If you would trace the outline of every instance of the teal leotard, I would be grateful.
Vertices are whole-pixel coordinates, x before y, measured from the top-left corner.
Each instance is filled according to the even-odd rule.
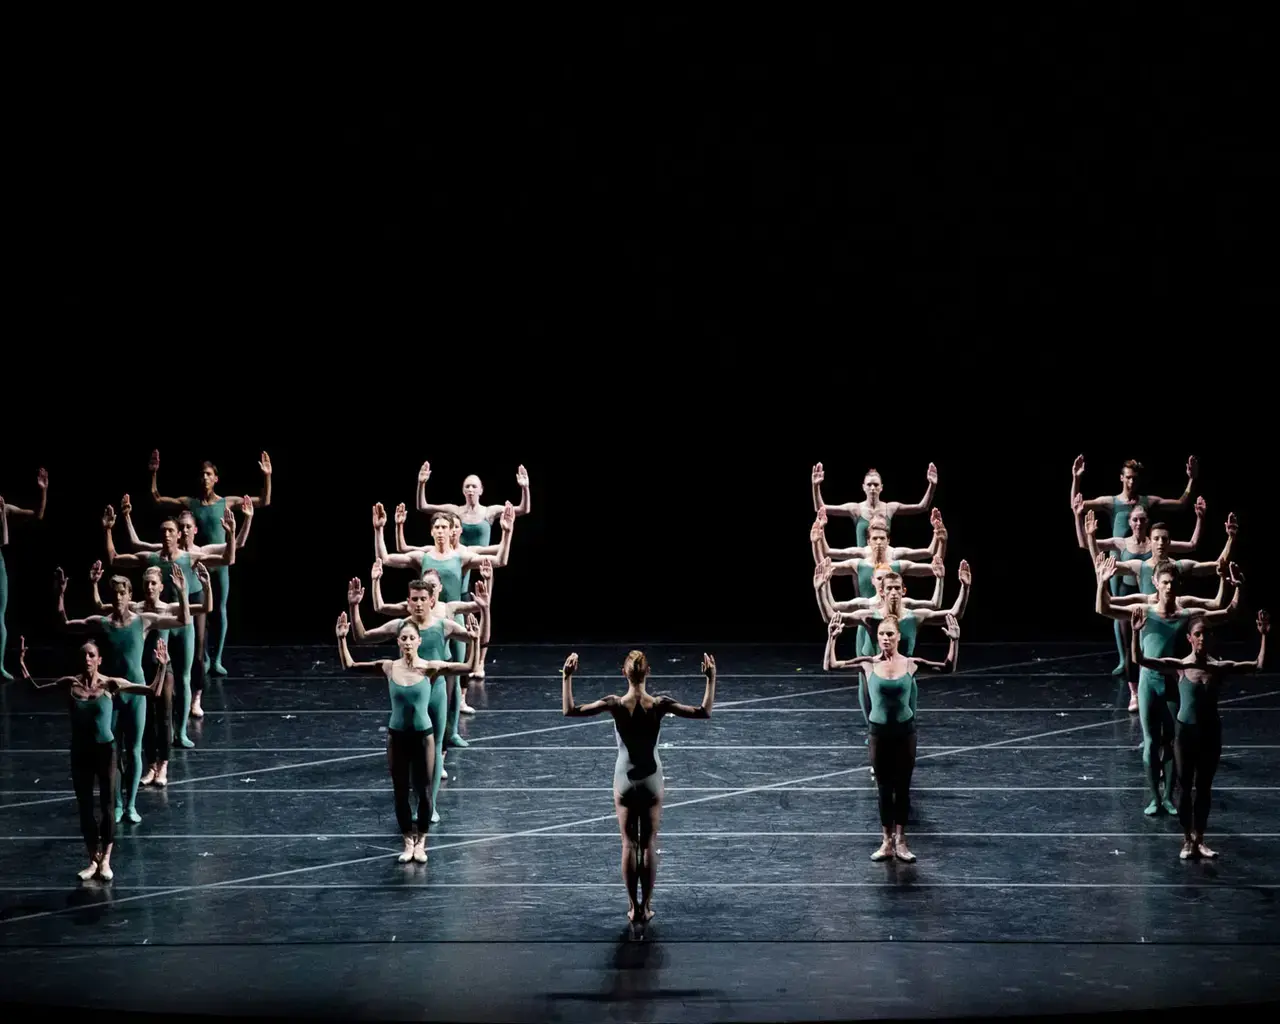
[[[449,706],[447,685],[443,676],[437,676],[431,681],[427,712],[434,733],[437,738],[435,753],[435,766],[431,782],[431,793],[433,814],[438,814],[437,797],[443,775],[444,743],[439,741],[446,735],[449,716]],[[448,660],[448,646],[445,640],[443,622],[437,619],[427,628],[419,627],[421,642],[418,656],[423,660]],[[395,632],[399,633],[407,619],[400,619],[397,624]]]
[[[1146,622],[1141,635],[1141,647],[1144,656],[1148,658],[1164,658],[1174,656],[1178,640],[1188,632],[1191,618],[1180,614],[1168,619],[1158,616],[1153,608],[1148,610]],[[1154,670],[1143,668],[1139,679],[1146,679],[1148,687],[1154,692],[1163,696],[1165,692],[1165,676]]]
[[[112,702],[112,734],[121,733],[118,754],[122,771],[122,784],[115,789],[117,816],[127,806],[132,820],[140,820],[135,808],[136,798],[142,772],[142,749],[146,720],[146,695],[141,693],[116,693]],[[100,619],[102,666],[102,674],[126,679],[141,686],[145,681],[142,664],[146,642],[145,624],[141,615],[134,613],[128,625],[118,625],[107,615]],[[127,804],[125,798],[126,783],[128,789]]]
[[[1200,683],[1187,680],[1185,672],[1179,675],[1178,684],[1179,706],[1176,720],[1184,725],[1219,724],[1218,695],[1220,687],[1220,674],[1211,672],[1208,682]]]
[[[462,522],[460,544],[469,547],[479,547],[491,545],[491,524],[487,519],[477,523]],[[462,586],[462,592],[470,592],[470,569],[463,575]]]
[[[863,559],[857,571],[857,581],[858,597],[865,599],[873,599],[877,597],[877,592],[874,582],[875,568],[868,559]],[[864,649],[873,654],[876,646],[864,624],[859,624],[856,631],[855,650],[861,653]],[[900,572],[900,561],[888,563],[888,568],[895,573]]]
[[[409,730],[430,733],[434,730],[428,712],[428,707],[431,691],[431,682],[426,677],[410,685],[397,684],[389,674],[387,678],[391,705],[391,710],[388,727],[393,730],[402,731]]]
[[[861,547],[866,547],[870,524],[870,520],[860,515],[856,522],[856,546]],[[886,528],[891,527],[892,517],[885,513],[877,512],[874,516],[886,518]]]
[[[1139,495],[1135,502],[1125,502],[1117,496],[1113,497],[1113,511],[1112,538],[1128,538],[1131,534],[1128,520],[1135,506],[1140,506],[1144,509],[1149,509],[1150,497]]]
[[[869,717],[872,724],[906,723],[914,718],[917,692],[914,676],[910,674],[894,679],[887,679],[878,675],[873,669],[868,668],[867,673],[871,709]]]
[[[206,634],[205,642],[212,652],[207,657],[204,651],[195,653],[200,658],[205,672],[214,667],[222,675],[222,659],[227,633],[227,610],[229,595],[229,566],[224,566],[209,569],[211,584],[215,585],[214,608],[207,624],[213,634]],[[188,498],[187,507],[196,521],[198,542],[203,545],[225,543],[228,538],[221,520],[228,503],[226,497],[220,497],[210,505],[204,505],[199,498]]]
[[[1127,539],[1131,534],[1128,519],[1134,507],[1140,505],[1145,509],[1149,506],[1150,500],[1149,496],[1139,496],[1135,502],[1126,502],[1115,496],[1113,502],[1112,538]],[[1128,650],[1125,630],[1117,619],[1113,624],[1113,632],[1120,659],[1114,674],[1123,674],[1128,662]],[[1139,583],[1130,577],[1117,574],[1112,576],[1109,585],[1109,591],[1114,596],[1125,596],[1138,592]],[[1116,551],[1117,561],[1142,557],[1130,554],[1126,551]]]
[[[1170,705],[1179,697],[1178,691],[1167,686],[1166,677],[1159,672],[1144,667],[1140,670],[1137,695],[1143,736],[1143,760],[1153,798],[1145,810],[1152,815],[1163,802],[1166,810],[1172,807],[1171,799],[1174,783],[1174,773],[1167,765],[1172,759],[1172,746],[1174,734],[1174,716]],[[1179,638],[1187,632],[1191,619],[1179,613],[1169,620],[1157,615],[1153,607],[1148,612],[1140,640],[1144,657],[1161,658],[1173,656]],[[1162,770],[1166,781],[1163,794],[1160,785]]]
[[[73,745],[92,745],[114,742],[114,735],[112,727],[113,713],[113,703],[110,695],[105,693],[96,698],[84,700],[69,696],[69,708]]]
[[[192,698],[191,673],[195,655],[195,628],[192,620],[183,628],[174,628],[168,631],[169,663],[181,701],[178,736],[180,744],[187,749],[194,746],[187,733]],[[189,552],[180,552],[174,560],[165,559],[160,552],[151,552],[146,558],[148,567],[155,566],[160,568],[163,582],[162,600],[171,603],[178,602],[178,595],[171,579],[171,567],[175,562],[183,571],[189,606],[193,593],[203,594],[201,583],[196,576]]]
[[[145,642],[145,623],[141,615],[134,613],[128,625],[118,625],[108,616],[101,616],[100,623],[101,633],[102,675],[120,677],[139,685],[145,685],[142,664]]]
[[[914,612],[904,609],[898,621],[900,634],[899,651],[909,657],[913,655],[918,633],[920,622]],[[876,654],[878,650],[878,643],[869,630],[865,630],[859,636],[859,642],[862,642],[862,635],[866,636],[864,648],[857,651],[860,656],[867,656]],[[877,612],[872,621],[877,623],[883,620],[883,615]]]
[[[422,569],[423,573],[433,568],[439,573],[442,584],[441,600],[448,602],[460,601],[462,597],[462,557],[456,554],[440,558],[434,557],[434,549],[427,549],[422,554]],[[441,759],[444,742],[460,746],[466,745],[457,732],[461,703],[460,681],[457,676],[450,676],[448,683],[449,707],[445,730],[439,737],[442,741],[436,745]],[[465,648],[459,640],[447,641],[447,648],[452,655],[449,660],[461,662],[465,660]],[[454,615],[455,623],[464,624],[462,615]]]

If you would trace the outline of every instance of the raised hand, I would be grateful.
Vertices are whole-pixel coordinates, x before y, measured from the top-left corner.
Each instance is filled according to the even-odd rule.
[[[98,560],[93,563],[89,575],[90,582],[95,585],[100,581],[104,573],[102,562]]]
[[[930,564],[930,567],[935,578],[941,579],[945,579],[945,564],[941,556],[935,555]]]
[[[1265,634],[1269,632],[1270,622],[1270,615],[1264,608],[1258,612],[1256,622],[1257,628],[1260,634]]]
[[[66,575],[61,567],[56,567],[54,574],[55,585],[60,592],[65,594],[68,580]]]
[[[1199,519],[1203,519],[1205,517],[1207,506],[1206,502],[1203,496],[1199,496],[1196,500],[1194,507],[1195,516]]]
[[[814,580],[814,586],[816,590],[824,583],[831,578],[833,571],[833,564],[831,559],[828,557],[823,559],[815,565]]]
[[[1109,556],[1099,553],[1095,559],[1095,570],[1099,578],[1103,581],[1109,580],[1114,574],[1116,570],[1116,561],[1113,555]]]
[[[154,656],[157,663],[162,664],[168,663],[169,659],[168,649],[166,641],[162,638],[157,640],[154,650]]]
[[[160,466],[160,456],[157,448],[151,453],[149,461],[149,471],[153,473],[157,472]]]
[[[1095,535],[1097,531],[1098,523],[1097,517],[1093,509],[1089,509],[1085,516],[1084,527],[1086,535]]]
[[[47,490],[48,484],[48,474],[45,468],[42,467],[38,469],[37,480],[37,486],[42,490]]]
[[[1083,509],[1084,505],[1084,499],[1082,493],[1076,493],[1072,499],[1072,509],[1075,514],[1079,515]]]
[[[383,565],[380,559],[375,559],[371,569],[371,580],[380,580],[383,575]]]
[[[242,514],[245,518],[251,518],[254,513],[254,506],[253,497],[246,495],[241,497],[241,504],[240,506]]]
[[[465,628],[470,639],[474,641],[480,639],[480,629],[479,622],[475,615],[472,613],[467,615]]]
[[[819,484],[823,482],[824,478],[824,471],[823,464],[821,462],[814,464],[812,471],[812,484]]]
[[[474,603],[482,607],[487,607],[489,603],[488,586],[484,580],[478,580],[474,582],[472,591]]]
[[[407,520],[407,509],[405,503],[399,503],[395,510],[395,521],[397,525],[403,525]]]
[[[518,466],[516,480],[518,486],[523,489],[529,486],[529,478],[527,469],[522,465]]]
[[[112,506],[108,505],[104,511],[102,521],[104,528],[109,530],[114,527],[116,520],[116,513]]]
[[[383,529],[387,521],[387,517],[384,506],[380,502],[373,505],[372,512],[372,524],[375,529]]]
[[[224,510],[221,520],[221,524],[227,533],[234,534],[236,530],[234,515],[229,505]],[[248,505],[252,506],[251,500]]]
[[[502,513],[500,522],[504,531],[512,529],[515,521],[515,510],[513,506],[510,502],[506,502]]]
[[[966,586],[971,585],[972,577],[970,565],[967,561],[962,559],[959,566],[958,573],[960,582]]]
[[[272,476],[272,466],[269,454],[263,450],[260,456],[259,466],[260,470],[264,476]]]
[[[1243,574],[1238,564],[1234,562],[1230,562],[1228,566],[1228,578],[1232,585],[1238,588],[1246,582]]]
[[[479,568],[479,574],[482,580],[487,581],[491,579],[493,574],[492,564],[488,559],[481,561]]]
[[[954,614],[948,613],[945,618],[944,632],[951,640],[958,640],[960,636],[960,626]]]
[[[19,652],[18,662],[24,676],[29,676],[29,672],[25,664],[25,655],[27,651],[27,647],[25,643],[25,636],[20,636]]]
[[[840,613],[836,613],[831,620],[828,627],[830,636],[835,636],[842,632],[844,627],[842,615]]]
[[[810,532],[810,540],[811,544],[815,544],[822,540],[824,533],[824,519],[820,514],[812,524]]]
[[[1188,458],[1186,469],[1187,475],[1191,480],[1196,479],[1198,472],[1198,459],[1193,455]]]
[[[121,503],[120,515],[128,519],[131,515],[131,502],[130,495],[126,493],[122,496]]]
[[[578,655],[572,652],[567,658],[563,666],[562,671],[563,675],[568,676],[572,675],[578,666]]]
[[[1230,536],[1236,536],[1238,529],[1238,522],[1235,514],[1232,512],[1228,514],[1225,526],[1226,533]]]
[[[180,594],[185,592],[185,575],[180,565],[175,561],[171,567],[171,579],[176,589],[176,592]]]
[[[1143,605],[1135,606],[1131,611],[1130,622],[1132,630],[1136,633],[1140,633],[1143,629],[1145,625],[1147,617],[1147,608]]]
[[[418,473],[418,480],[419,484],[425,484],[429,479],[431,472],[430,464],[426,461],[424,461]]]
[[[709,678],[714,678],[716,674],[716,665],[714,657],[704,652],[700,669],[701,672]]]
[[[930,524],[935,529],[942,525],[942,516],[940,510],[935,506],[930,513]]]
[[[211,587],[211,581],[209,572],[207,567],[203,561],[200,561],[195,564],[195,573],[203,588]]]
[[[1083,454],[1079,454],[1073,462],[1072,472],[1074,479],[1082,476],[1085,470],[1085,460]]]
[[[335,633],[338,638],[345,638],[348,634],[350,628],[350,624],[346,612],[342,612],[338,617],[335,629]]]
[[[938,482],[938,473],[936,465],[934,463],[930,462],[927,468],[926,476],[929,483],[936,486]]]
[[[364,598],[365,592],[360,578],[353,578],[349,581],[348,588],[348,606],[361,604]]]

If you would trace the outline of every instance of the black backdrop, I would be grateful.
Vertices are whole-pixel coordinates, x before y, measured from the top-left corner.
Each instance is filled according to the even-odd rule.
[[[100,549],[99,510],[130,490],[145,534],[158,519],[143,499],[149,449],[162,448],[166,492],[191,488],[203,457],[220,463],[223,493],[258,488],[257,450],[272,452],[277,491],[233,577],[231,642],[325,640],[351,574],[368,575],[370,502],[412,502],[416,466],[431,459],[436,498],[455,497],[464,473],[479,471],[493,499],[513,495],[517,463],[531,470],[535,513],[521,522],[495,605],[496,640],[822,639],[811,589],[809,466],[824,460],[830,501],[855,499],[867,465],[879,467],[890,499],[917,500],[929,459],[937,461],[953,556],[970,558],[977,578],[965,634],[975,639],[1098,637],[1088,565],[1074,547],[1067,503],[1071,457],[1089,455],[1088,494],[1113,491],[1120,461],[1134,455],[1150,466],[1150,490],[1177,494],[1187,453],[1200,455],[1211,516],[1200,554],[1214,556],[1228,509],[1244,523],[1240,555],[1262,600],[1272,578],[1264,554],[1273,427],[1254,350],[1273,333],[1266,168],[1262,33],[1219,16],[1166,15],[1159,26],[1109,13],[1107,29],[1076,37],[1061,19],[965,19],[910,29],[910,39],[864,23],[698,23],[691,19],[506,24],[503,31],[433,23],[408,59],[348,38],[336,49],[270,36],[144,49],[119,25],[26,38],[24,55],[35,67],[9,138],[16,173],[12,337],[6,353],[0,494],[28,505],[38,464],[53,474],[49,522],[12,532],[10,626],[39,635],[55,563],[79,580]],[[927,521],[904,519],[894,540],[926,543]],[[1172,517],[1176,537],[1191,530],[1191,513]],[[952,57],[924,53],[934,32]]]

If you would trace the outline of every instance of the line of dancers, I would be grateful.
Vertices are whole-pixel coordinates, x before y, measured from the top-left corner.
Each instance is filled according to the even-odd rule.
[[[816,517],[809,535],[815,561],[814,586],[821,615],[829,627],[823,669],[858,671],[858,699],[866,729],[871,769],[877,787],[882,843],[871,855],[872,861],[916,861],[905,836],[910,814],[910,785],[916,759],[917,674],[921,671],[953,672],[957,662],[961,620],[968,602],[972,576],[970,564],[962,559],[958,569],[960,589],[952,608],[943,611],[947,531],[937,507],[929,513],[934,535],[929,547],[916,549],[890,546],[890,526],[896,517],[929,512],[938,480],[937,467],[930,462],[926,473],[927,487],[921,502],[910,504],[883,500],[881,475],[873,468],[863,476],[864,500],[829,506],[822,500],[823,465],[819,462],[812,470],[812,496]],[[938,626],[948,638],[948,653],[941,663],[914,656],[921,626]],[[829,549],[825,535],[829,515],[854,518],[857,546],[843,549]],[[834,601],[830,580],[837,575],[855,576],[858,597],[847,601]],[[836,640],[849,622],[856,623],[855,658],[837,659]],[[930,600],[906,597],[906,578],[933,577],[934,587]]]
[[[1194,455],[1187,460],[1187,488],[1176,500],[1141,493],[1141,463],[1128,459],[1120,469],[1121,492],[1085,500],[1079,490],[1086,463],[1081,454],[1072,466],[1071,504],[1078,545],[1088,551],[1096,576],[1095,612],[1113,620],[1120,661],[1112,673],[1127,679],[1130,692],[1128,710],[1139,714],[1143,737],[1142,756],[1150,797],[1144,808],[1145,816],[1176,815],[1184,832],[1180,858],[1216,858],[1204,840],[1211,805],[1212,785],[1222,751],[1222,730],[1218,704],[1223,679],[1230,675],[1262,669],[1270,620],[1265,609],[1258,612],[1254,623],[1260,637],[1258,657],[1250,662],[1214,658],[1210,629],[1240,615],[1244,575],[1231,559],[1239,528],[1234,513],[1227,514],[1225,547],[1214,562],[1170,557],[1195,550],[1207,509],[1203,496],[1191,501],[1199,468]],[[1193,507],[1197,522],[1189,541],[1175,542],[1165,522],[1150,523],[1151,509],[1182,509]],[[1212,598],[1183,593],[1187,580],[1217,574],[1218,593]],[[1111,537],[1097,538],[1100,514],[1111,518]],[[1177,657],[1184,637],[1191,653]],[[1227,585],[1234,590],[1229,604],[1224,600]]]

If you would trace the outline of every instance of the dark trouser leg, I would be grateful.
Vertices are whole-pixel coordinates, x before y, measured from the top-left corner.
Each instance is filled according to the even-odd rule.
[[[430,773],[427,758],[428,739],[431,734],[423,732],[414,732],[412,742],[410,772],[411,787],[417,799],[417,822],[418,832],[424,836],[428,831],[431,817],[431,805],[429,793]]]
[[[1196,764],[1194,822],[1196,835],[1202,838],[1207,827],[1211,804],[1211,787],[1221,757],[1222,741],[1220,723],[1205,723],[1200,727],[1202,731],[1200,749]]]
[[[914,728],[902,741],[896,753],[894,772],[894,825],[904,828],[907,826],[910,812],[910,789],[916,758],[917,738]]]
[[[91,857],[99,851],[99,830],[94,808],[94,786],[96,779],[96,745],[84,743],[73,745],[70,752],[73,785],[78,809],[82,838]],[[108,818],[112,817],[112,807],[105,810]]]
[[[401,834],[405,836],[412,836],[414,831],[409,800],[410,783],[409,779],[412,750],[412,733],[399,730],[388,730],[388,761],[393,784],[395,815]]]
[[[1195,831],[1193,808],[1193,797],[1196,774],[1196,764],[1200,747],[1198,727],[1178,721],[1175,726],[1174,752],[1176,769],[1179,783],[1179,795],[1178,816],[1185,835],[1190,837]]]
[[[207,641],[208,617],[202,613],[195,613],[194,608],[191,614],[195,632],[195,645],[191,673],[191,687],[193,699],[202,693],[207,672],[205,662]]]
[[[114,813],[115,792],[117,784],[115,744],[111,743],[95,744],[92,771],[99,788],[99,800],[101,819],[99,830],[99,840],[102,850],[107,851],[113,843],[115,826]]]
[[[873,730],[869,739],[869,751],[877,788],[880,819],[883,828],[892,829],[894,822],[894,766],[895,762],[894,747],[897,737],[878,734]]]
[[[147,715],[144,733],[144,762],[149,765],[155,765],[169,760],[172,743],[172,718],[173,696],[175,682],[172,672],[167,672],[164,684],[160,696],[147,696]]]

